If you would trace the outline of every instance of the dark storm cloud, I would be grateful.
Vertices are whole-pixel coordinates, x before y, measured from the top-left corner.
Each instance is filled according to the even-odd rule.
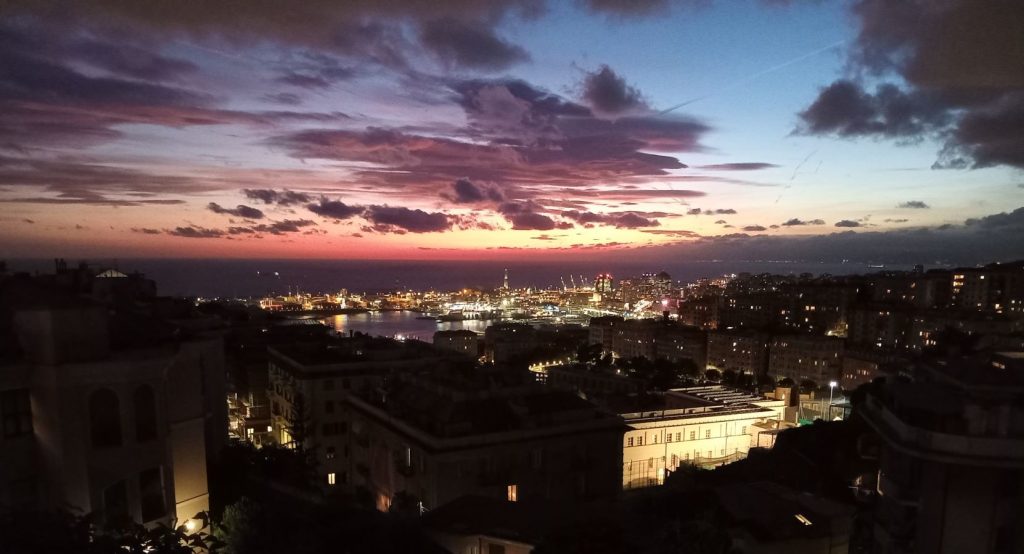
[[[189,238],[222,238],[225,234],[223,231],[215,229],[199,227],[192,225],[190,226],[182,226],[166,231],[167,234],[180,237]]]
[[[718,171],[749,171],[766,169],[779,167],[778,165],[770,163],[758,162],[738,162],[736,163],[712,164],[699,166],[699,169]]]
[[[307,203],[312,201],[312,197],[308,194],[285,189],[280,191],[272,189],[243,189],[242,192],[248,199],[259,200],[267,204],[276,204],[282,206],[288,206]]]
[[[835,227],[846,228],[852,228],[861,227],[862,225],[860,222],[852,220],[840,220],[834,224]]]
[[[909,201],[898,204],[897,208],[916,209],[927,209],[931,206],[922,201]]]
[[[780,224],[782,226],[795,226],[818,225],[824,225],[825,221],[821,219],[806,220],[802,220],[798,218],[792,218]]]
[[[317,129],[298,132],[272,139],[271,144],[285,148],[295,157],[367,162],[383,167],[357,170],[358,178],[379,187],[404,189],[417,188],[436,194],[458,179],[503,184],[582,187],[596,181],[613,183],[653,177],[673,177],[668,171],[687,167],[674,157],[646,152],[663,150],[678,151],[700,151],[699,137],[709,128],[697,122],[681,118],[627,117],[608,122],[594,117],[587,109],[521,83],[466,81],[454,85],[471,124],[469,129],[473,142],[403,132],[398,130],[374,127],[358,130]],[[687,191],[662,195],[698,195],[704,193]],[[561,114],[579,114],[564,119]]]
[[[941,130],[948,124],[950,117],[945,108],[933,98],[927,98],[923,93],[905,92],[890,84],[879,85],[874,94],[867,92],[858,84],[851,81],[838,81],[823,89],[812,105],[800,115],[805,127],[803,131],[810,134],[833,134],[846,137],[877,135],[891,138],[918,139]]]
[[[381,232],[387,232],[397,229],[413,233],[425,233],[446,231],[452,228],[453,220],[449,215],[438,212],[428,212],[418,209],[411,209],[403,207],[398,207],[374,205],[367,208],[362,216],[374,225],[374,230]]]
[[[870,136],[909,141],[931,138],[944,142],[933,168],[983,167],[997,165],[1024,167],[1024,48],[1024,2],[979,2],[972,0],[951,0],[943,2],[891,2],[883,0],[856,0],[851,7],[860,28],[849,62],[854,70],[875,77],[897,77],[906,83],[904,90],[892,84],[882,84],[871,94],[853,80],[840,80],[827,87],[801,116],[803,123],[799,131],[815,134],[832,134],[849,137]]]
[[[348,205],[343,202],[322,197],[318,202],[307,205],[307,209],[316,214],[325,217],[338,220],[348,219],[361,214],[365,208],[360,206]]]
[[[452,183],[451,192],[445,196],[457,203],[474,203],[486,201],[499,202],[505,199],[500,190],[493,187],[478,186],[467,179],[459,179]]]
[[[206,206],[209,210],[215,213],[231,215],[247,219],[261,219],[264,217],[264,213],[258,209],[243,205],[238,205],[236,208],[232,209],[225,208],[216,203],[211,202]]]
[[[584,212],[572,210],[560,212],[561,216],[573,220],[580,224],[595,224],[611,226],[618,228],[625,228],[632,229],[646,227],[656,227],[661,225],[659,221],[636,212],[620,212],[604,213]]]
[[[1007,261],[1024,258],[1024,207],[1012,211],[967,220],[961,225],[952,224],[885,231],[844,231],[821,235],[779,236],[765,235],[753,236],[741,234],[706,237],[680,244],[652,249],[650,255],[656,259],[663,259],[666,255],[728,260],[779,259],[818,261],[836,261],[879,262],[905,264],[932,263],[937,260],[953,264],[972,265],[996,260]]]
[[[482,22],[464,21],[454,18],[443,18],[430,21],[422,26],[420,41],[446,64],[452,66],[491,71],[505,69],[513,65],[529,60],[529,54],[519,46],[508,43],[496,35],[492,29]]]
[[[1008,213],[1004,212],[979,218],[966,219],[965,224],[968,228],[990,231],[1008,232],[1019,238],[1024,231],[1024,208],[1018,208]]]
[[[539,213],[528,213],[518,213],[506,215],[507,220],[511,223],[513,230],[535,230],[546,231],[556,229],[560,229],[571,228],[573,225],[562,222],[557,222],[550,217]]]
[[[293,220],[295,219],[285,219],[280,221],[263,224],[255,225],[249,228],[258,233],[267,233],[277,235],[300,232],[303,228],[317,225],[314,221],[303,219]]]
[[[597,71],[587,74],[583,82],[582,99],[590,105],[596,112],[606,115],[617,115],[646,109],[647,106],[640,92],[627,84],[624,78],[618,75],[606,65],[602,65]]]

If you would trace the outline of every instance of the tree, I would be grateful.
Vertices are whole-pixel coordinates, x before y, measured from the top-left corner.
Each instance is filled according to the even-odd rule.
[[[716,369],[709,369],[705,371],[705,378],[710,381],[716,382],[720,381],[722,377],[722,373]]]
[[[262,552],[269,543],[265,534],[267,523],[262,506],[246,497],[242,497],[237,502],[226,507],[220,523],[214,534],[224,543],[224,554],[245,554]]]

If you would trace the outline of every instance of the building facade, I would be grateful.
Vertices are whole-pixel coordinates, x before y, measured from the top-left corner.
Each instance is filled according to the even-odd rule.
[[[770,421],[780,421],[784,415],[785,401],[773,400],[721,386],[705,386],[670,390],[661,397],[658,407],[634,412],[620,413],[628,428],[623,439],[622,488],[629,489],[662,484],[667,473],[685,464],[708,468],[741,459],[746,456],[758,431],[753,425]]]

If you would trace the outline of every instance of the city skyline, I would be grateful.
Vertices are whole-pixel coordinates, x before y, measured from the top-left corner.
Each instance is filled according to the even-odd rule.
[[[59,2],[15,3],[0,9],[0,249],[5,257],[157,257],[594,260],[609,256],[638,263],[676,255],[704,259],[851,259],[922,263],[971,263],[1024,257],[1024,146],[1020,115],[1024,109],[1024,39],[1013,33],[1024,21],[1024,8],[1008,3],[983,8],[969,1],[898,5],[871,0],[840,2],[485,2],[459,0],[426,7],[410,2],[307,3],[286,15],[254,5],[242,14],[225,7],[179,6],[174,10],[113,1],[73,7]]]

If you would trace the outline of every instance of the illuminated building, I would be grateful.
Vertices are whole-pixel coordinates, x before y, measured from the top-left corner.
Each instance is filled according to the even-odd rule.
[[[748,330],[730,331],[719,331],[708,331],[707,358],[707,369],[717,369],[723,371],[727,370],[754,375],[766,375],[768,366],[770,336],[766,333]]]
[[[842,362],[841,358],[844,347],[843,339],[825,336],[801,335],[782,335],[773,338],[770,345],[768,374],[778,379],[788,378],[797,383],[805,380],[809,380],[821,385],[840,376]]]
[[[593,345],[601,345],[603,352],[612,352],[613,346],[613,341],[617,327],[624,325],[625,320],[619,316],[604,316],[590,319],[588,327],[589,335],[588,340],[588,344]]]
[[[599,293],[604,294],[611,294],[614,289],[614,282],[611,274],[603,273],[605,274],[598,274],[594,280],[594,290]]]
[[[457,352],[474,357],[478,356],[479,350],[480,339],[478,334],[469,330],[462,329],[460,330],[448,330],[435,332],[433,336],[433,345],[437,348]]]
[[[532,351],[537,345],[536,330],[531,326],[526,324],[506,322],[489,326],[484,332],[485,355],[488,361],[499,363],[506,363],[517,357]]]
[[[785,407],[785,401],[769,399],[721,386],[705,386],[669,390],[648,400],[645,404],[616,409],[629,427],[623,439],[623,453],[622,486],[627,489],[662,484],[667,471],[672,471],[685,464],[708,468],[740,459],[747,455],[755,432],[754,423],[782,420]]]
[[[611,350],[617,357],[624,358],[642,357],[651,360],[663,358],[675,361],[686,359],[693,360],[698,367],[703,367],[706,363],[706,334],[703,330],[662,319],[646,319],[644,320],[627,320],[615,326],[612,338]]]

